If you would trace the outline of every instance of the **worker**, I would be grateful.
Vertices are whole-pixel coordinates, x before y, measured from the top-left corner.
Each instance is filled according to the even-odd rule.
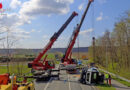
[[[106,83],[108,84],[109,73],[108,75],[106,72],[105,77]]]
[[[111,87],[111,75],[109,73],[108,82],[109,80],[109,84]]]

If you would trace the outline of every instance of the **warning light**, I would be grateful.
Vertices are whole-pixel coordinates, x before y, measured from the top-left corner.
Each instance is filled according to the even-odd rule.
[[[0,3],[0,9],[2,9],[3,5],[2,7],[2,3]]]

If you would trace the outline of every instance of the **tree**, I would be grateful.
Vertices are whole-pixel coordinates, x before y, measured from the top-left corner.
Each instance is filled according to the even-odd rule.
[[[0,33],[2,37],[1,38],[2,45],[4,49],[7,49],[7,53],[6,53],[8,58],[7,63],[7,73],[9,73],[9,61],[11,58],[10,48],[15,45],[18,40],[13,34],[11,31],[12,30],[7,27],[1,27],[1,32]]]
[[[129,71],[130,71],[130,12],[128,12],[123,15],[125,16],[120,17],[119,21],[115,23],[115,26],[112,32],[108,32],[110,31],[108,30],[107,29],[103,36],[100,37],[96,39],[95,48],[95,58],[94,62],[102,66],[108,68],[106,67],[111,68],[112,66],[112,70],[118,73],[122,71],[122,72]],[[93,58],[92,51],[94,50],[92,50],[93,48],[92,47],[90,51],[89,49],[89,51],[91,58]]]

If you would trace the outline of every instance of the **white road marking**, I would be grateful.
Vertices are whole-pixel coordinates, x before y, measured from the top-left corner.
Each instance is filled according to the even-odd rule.
[[[44,89],[45,90],[47,90],[48,85],[49,86],[51,80],[52,80],[52,76],[46,85]]]
[[[68,75],[68,80],[69,86],[69,90],[71,90],[71,88],[69,80],[69,73]]]

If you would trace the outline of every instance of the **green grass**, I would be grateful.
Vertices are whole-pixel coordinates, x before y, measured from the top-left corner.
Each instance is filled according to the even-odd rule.
[[[29,72],[30,70],[30,68],[28,68],[26,63],[10,63],[9,66],[9,73],[12,74],[16,74],[16,75],[20,73],[20,74],[24,74]],[[7,66],[5,66],[7,64],[2,64],[3,66],[0,66],[0,74],[5,73],[7,73]]]
[[[48,53],[47,59],[55,59],[55,55],[52,53]]]
[[[22,72],[18,71],[17,69],[14,68],[13,70],[12,69],[10,69],[10,71],[9,72],[12,75],[12,74],[19,75],[19,74],[25,74],[28,73],[30,71],[30,69],[27,69],[27,68],[22,70]],[[6,66],[0,66],[0,74],[9,73],[7,72],[7,67]],[[11,68],[11,67],[10,67]],[[24,67],[25,68],[25,67]]]
[[[99,90],[115,90],[117,89],[113,87],[106,84],[102,84],[104,85],[96,85]]]
[[[48,55],[47,58],[48,59],[55,60],[55,55],[53,53],[49,53],[45,55],[42,57],[42,61],[44,59],[46,55]]]
[[[130,82],[126,82],[126,81],[120,79],[113,76],[112,77],[113,79],[129,87],[130,87]]]
[[[7,67],[5,66],[0,66],[0,74],[8,73],[7,72]]]
[[[20,64],[16,63],[11,63],[9,67],[9,72],[11,76],[13,74],[16,75],[20,76],[18,75],[23,76],[25,73],[27,76],[31,76],[33,74],[29,73],[31,69],[27,67],[27,64],[25,63],[18,63]],[[7,66],[0,66],[0,74],[4,74],[7,73]],[[22,77],[18,77],[17,80],[19,81],[23,81],[24,78]],[[28,82],[30,82],[34,79],[28,79]],[[1,65],[5,65],[7,64],[3,64]],[[18,68],[19,68],[19,69],[18,70]],[[28,74],[27,75],[27,73],[28,73]]]

